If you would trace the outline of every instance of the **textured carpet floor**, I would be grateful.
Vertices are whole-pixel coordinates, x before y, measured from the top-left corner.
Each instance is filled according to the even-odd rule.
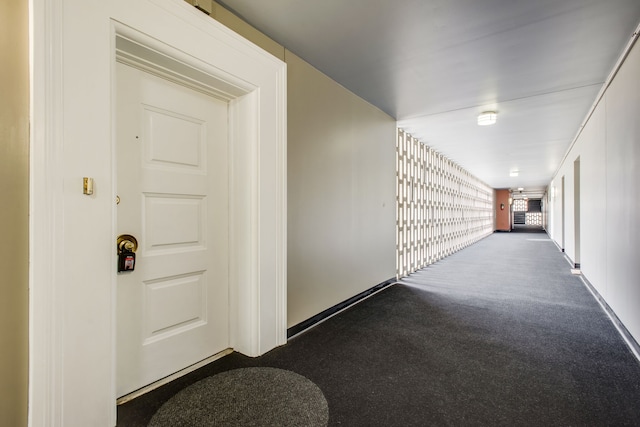
[[[145,426],[163,403],[185,387],[211,375],[238,367],[267,366],[290,370],[310,379],[323,391],[329,405],[329,425],[370,426],[640,426],[640,366],[596,301],[577,277],[570,274],[568,263],[545,234],[497,233],[411,276],[317,326],[260,358],[252,359],[235,353],[120,407],[118,426]]]

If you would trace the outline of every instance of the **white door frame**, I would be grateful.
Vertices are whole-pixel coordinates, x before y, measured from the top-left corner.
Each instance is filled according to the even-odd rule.
[[[31,0],[31,103],[30,340],[29,425],[34,426],[115,425],[115,248],[115,188],[113,106],[116,48],[116,38],[129,41],[139,50],[123,49],[155,64],[168,73],[178,73],[227,96],[230,100],[230,280],[231,346],[244,354],[256,356],[286,342],[286,65],[181,0],[114,0],[107,2],[79,0]],[[82,195],[82,177],[95,178],[95,194]]]

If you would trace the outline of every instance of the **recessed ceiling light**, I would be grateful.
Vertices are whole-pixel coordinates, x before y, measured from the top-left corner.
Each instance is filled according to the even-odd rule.
[[[522,191],[525,189],[523,187],[519,187],[518,190],[518,191]]]
[[[477,122],[478,125],[482,126],[495,124],[497,119],[497,113],[494,111],[487,111],[478,115]]]
[[[517,177],[519,175],[519,171],[517,170],[514,170],[510,171],[510,176],[513,177]]]

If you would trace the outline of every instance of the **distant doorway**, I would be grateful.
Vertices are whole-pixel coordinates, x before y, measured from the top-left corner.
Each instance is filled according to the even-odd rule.
[[[540,199],[532,199],[522,198],[513,200],[513,231],[534,232],[543,232],[541,201]]]
[[[561,181],[561,249],[563,253],[565,250],[565,178],[566,177],[562,176]]]
[[[580,261],[581,253],[580,248],[581,244],[580,227],[580,156],[574,161],[574,231],[575,251],[574,268],[580,268]]]

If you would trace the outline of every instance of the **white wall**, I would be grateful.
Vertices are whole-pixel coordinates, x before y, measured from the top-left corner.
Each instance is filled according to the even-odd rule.
[[[288,325],[293,326],[395,275],[395,120],[355,95],[215,2],[212,17],[286,62],[288,69]]]
[[[287,50],[285,58],[288,70],[288,324],[293,326],[367,289],[395,276],[395,149],[396,127],[395,120],[351,93],[295,55]]]
[[[581,233],[580,263],[583,274],[606,301],[636,340],[640,341],[640,224],[640,119],[640,45],[636,44],[603,96],[550,186],[556,188],[556,197],[551,199],[551,237],[560,244],[562,236],[560,178],[565,176],[565,252],[573,260],[575,256],[573,209],[573,170],[575,158],[580,157],[581,205],[580,229]]]
[[[606,257],[607,231],[604,225],[607,220],[606,164],[605,123],[605,108],[597,108],[586,126],[581,139],[581,219],[580,223],[581,237],[581,268],[590,282],[594,284],[603,296],[606,292]]]

